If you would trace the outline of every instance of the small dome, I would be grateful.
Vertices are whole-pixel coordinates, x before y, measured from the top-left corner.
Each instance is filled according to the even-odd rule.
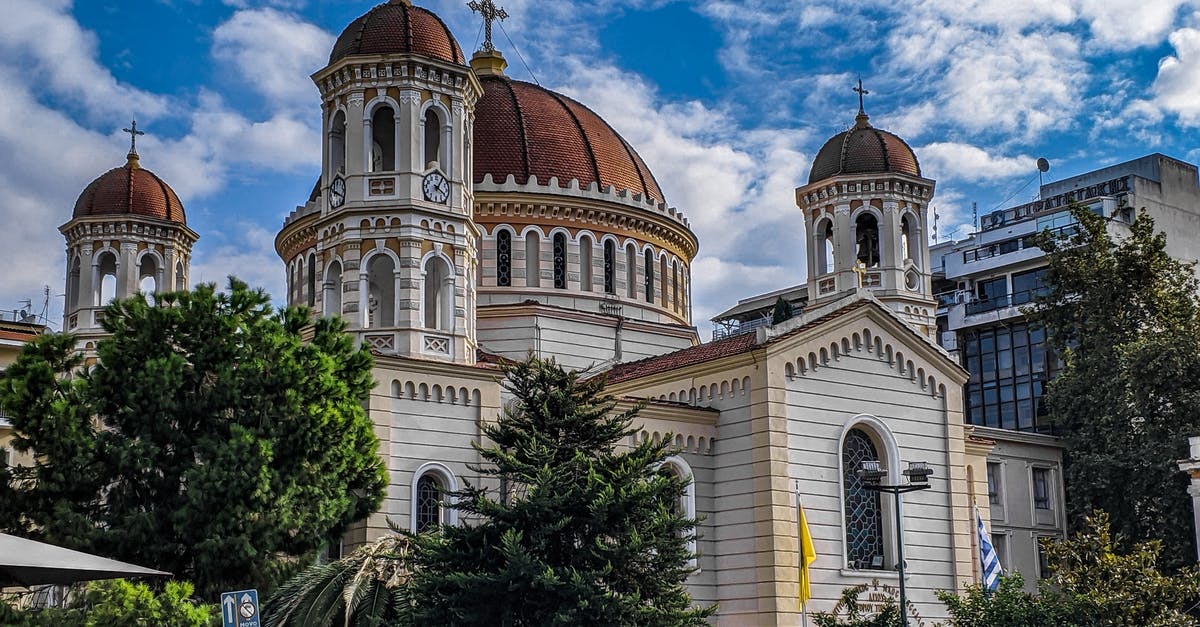
[[[137,153],[131,153],[127,162],[124,166],[110,170],[96,179],[86,187],[76,202],[72,218],[114,215],[134,215],[150,217],[186,225],[184,208],[175,192],[154,173],[140,167]]]
[[[840,174],[863,174],[892,172],[917,177],[921,176],[919,164],[914,152],[904,140],[894,134],[872,127],[866,114],[860,111],[854,127],[830,138],[819,151],[813,163],[808,180],[809,184]]]
[[[375,7],[349,24],[337,39],[330,56],[330,64],[349,56],[363,55],[418,54],[462,65],[466,64],[465,58],[457,41],[441,19],[429,10],[414,6],[407,0],[391,0]]]
[[[499,73],[485,73],[479,76],[485,92],[475,107],[474,150],[475,183],[480,183],[488,173],[496,183],[503,183],[511,173],[518,184],[524,184],[534,175],[542,185],[554,176],[563,187],[576,178],[583,189],[595,182],[601,190],[611,185],[618,191],[627,190],[658,202],[665,202],[664,196],[652,173],[634,149],[596,113],[573,99],[533,84],[511,79]]]

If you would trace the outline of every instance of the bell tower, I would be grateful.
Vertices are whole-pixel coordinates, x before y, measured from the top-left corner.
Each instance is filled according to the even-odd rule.
[[[916,155],[902,138],[872,126],[862,104],[865,91],[860,80],[854,91],[858,92],[860,107],[853,126],[829,139],[815,156],[808,184],[796,190],[797,205],[803,213],[807,238],[807,283],[810,304],[825,302],[847,290],[866,289],[921,332],[933,338],[935,331],[936,305],[932,293],[927,226],[930,202],[936,182],[922,177]]]
[[[81,349],[89,351],[94,340],[107,335],[102,326],[104,308],[111,300],[129,298],[139,291],[152,298],[154,293],[188,289],[191,249],[199,236],[187,226],[183,206],[175,192],[154,173],[142,167],[136,148],[136,138],[142,134],[135,121],[124,131],[131,134],[131,146],[126,163],[103,174],[86,187],[76,202],[71,220],[59,228],[66,240],[67,266],[63,330],[78,335]]]
[[[476,352],[474,312],[479,232],[472,219],[471,153],[472,111],[482,90],[449,30],[436,15],[405,0],[389,0],[352,22],[335,42],[328,66],[311,76],[321,93],[324,131],[323,170],[310,201],[289,217],[275,243],[289,271],[289,302],[307,305],[326,315],[341,314],[361,342],[382,353],[472,363]]]

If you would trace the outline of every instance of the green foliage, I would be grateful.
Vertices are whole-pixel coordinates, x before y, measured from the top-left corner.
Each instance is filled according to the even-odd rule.
[[[81,597],[64,608],[54,608],[38,611],[20,611],[0,602],[0,624],[16,627],[110,627],[114,626],[207,627],[221,624],[217,604],[199,605],[190,600],[194,590],[190,583],[174,581],[168,582],[160,593],[156,593],[146,584],[117,579],[88,583]]]
[[[231,278],[228,291],[220,294],[212,284],[187,292],[160,294],[156,306],[139,296],[108,306],[104,324],[111,337],[97,343],[98,365],[82,372],[71,335],[38,337],[0,378],[0,401],[12,416],[16,449],[37,451],[36,465],[8,470],[0,485],[0,529],[157,568],[193,580],[201,594],[212,599],[219,591],[247,587],[270,588],[279,573],[376,508],[387,482],[372,424],[362,405],[373,384],[369,354],[355,349],[340,320],[323,318],[311,324],[305,308],[272,309],[266,294]]]
[[[952,627],[1040,627],[1048,624],[1063,627],[1184,627],[1196,624],[1196,617],[1185,612],[1196,600],[1200,573],[1193,567],[1172,575],[1163,574],[1157,567],[1161,545],[1156,541],[1136,544],[1129,553],[1120,553],[1112,536],[1108,517],[1101,512],[1085,519],[1083,529],[1068,540],[1044,543],[1053,574],[1039,583],[1038,595],[1022,592],[1023,581],[1019,573],[1003,577],[996,592],[987,595],[979,586],[972,586],[962,598],[946,592],[938,594],[949,610]]]
[[[861,595],[874,587],[879,588],[878,584],[863,584],[844,588],[841,598],[830,612],[818,612],[813,615],[813,620],[816,627],[895,627],[901,623],[898,603],[890,594],[886,596],[882,606],[877,608],[865,606],[860,599]]]
[[[413,625],[412,605],[408,595],[410,542],[406,536],[390,535],[357,550],[349,556],[333,563],[312,566],[280,587],[268,602],[262,613],[268,627],[306,627],[318,625],[341,625],[347,627],[368,627]]]
[[[477,447],[485,463],[477,472],[497,480],[502,489],[498,495],[471,484],[453,495],[455,508],[472,521],[470,525],[441,527],[439,532],[417,536],[412,591],[417,624],[542,626],[561,625],[704,625],[716,607],[694,608],[683,584],[690,572],[688,542],[695,534],[695,521],[676,513],[674,506],[683,496],[687,481],[657,468],[670,455],[666,442],[645,441],[630,449],[617,450],[634,431],[629,425],[637,410],[617,413],[614,398],[602,395],[602,379],[583,381],[551,360],[531,359],[506,366],[506,389],[515,397],[498,421],[483,428],[491,447]]]
[[[1155,232],[1152,218],[1140,213],[1124,238],[1116,242],[1108,230],[1122,228],[1078,206],[1071,210],[1079,222],[1078,233],[1063,241],[1042,233],[1038,244],[1048,251],[1047,294],[1038,298],[1028,313],[1032,321],[1046,328],[1052,348],[1064,358],[1065,370],[1049,385],[1047,399],[1055,429],[1067,446],[1065,477],[1069,522],[1076,530],[1095,508],[1110,513],[1117,536],[1130,541],[1156,539],[1163,541],[1165,563],[1175,567],[1194,560],[1195,552],[1187,478],[1174,461],[1187,457],[1187,438],[1200,432],[1200,304],[1193,267],[1175,261],[1167,254],[1165,234]]]
[[[780,295],[775,303],[772,316],[772,325],[776,325],[794,317],[794,312],[792,304]]]

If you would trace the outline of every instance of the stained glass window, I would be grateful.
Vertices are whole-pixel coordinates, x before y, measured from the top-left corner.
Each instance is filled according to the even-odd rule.
[[[645,252],[645,295],[647,303],[653,303],[654,299],[654,275],[653,252],[648,248]]]
[[[510,232],[505,230],[500,230],[497,235],[497,286],[511,286],[512,272],[512,236]]]
[[[416,498],[416,513],[415,530],[420,533],[432,528],[441,522],[442,514],[441,489],[438,481],[432,476],[427,474],[418,479]]]
[[[880,459],[874,443],[864,431],[856,428],[848,432],[843,444],[843,464],[847,557],[851,567],[883,569],[883,551],[882,518],[880,493],[866,488],[856,472],[864,461],[876,461]]]
[[[553,261],[554,287],[557,289],[565,289],[567,279],[566,274],[566,258],[567,254],[566,247],[566,238],[564,234],[559,233],[554,235],[553,240]]]
[[[615,276],[616,272],[615,243],[611,241],[604,241],[604,291],[609,294],[615,294]]]

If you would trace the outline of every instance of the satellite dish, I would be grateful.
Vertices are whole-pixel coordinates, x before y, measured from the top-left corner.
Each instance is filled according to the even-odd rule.
[[[1037,162],[1037,167],[1040,172],[1047,172],[1050,168],[1050,164],[1046,158],[1038,158],[1036,164]]]

